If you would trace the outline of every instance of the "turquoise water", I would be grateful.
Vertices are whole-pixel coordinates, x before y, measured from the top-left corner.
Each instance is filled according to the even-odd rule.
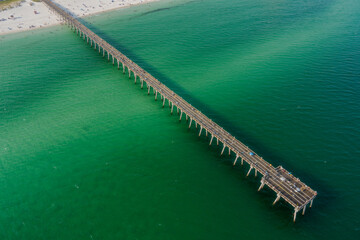
[[[165,1],[105,13],[85,19],[86,25],[127,55],[274,165],[282,165],[318,192],[312,209],[307,209],[305,216],[298,215],[296,225],[292,221],[292,209],[284,200],[272,207],[275,194],[267,188],[257,193],[260,177],[245,176],[249,166],[232,166],[233,156],[220,156],[220,147],[208,145],[209,141],[205,136],[199,138],[195,129],[190,130],[157,101],[115,68],[65,26],[59,26],[0,37],[0,239],[282,239],[356,239],[360,234],[360,180],[360,137],[360,32],[358,27],[360,4],[357,0],[334,1],[253,1],[241,0]]]

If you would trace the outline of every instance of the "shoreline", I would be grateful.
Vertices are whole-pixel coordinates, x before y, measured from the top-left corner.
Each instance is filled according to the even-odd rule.
[[[58,25],[62,23],[59,17],[55,14],[42,2],[34,2],[31,0],[25,0],[21,5],[0,12],[0,36],[12,34],[38,29],[45,28]],[[60,4],[63,9],[71,13],[74,17],[79,18],[91,16],[130,7],[151,3],[160,0],[85,0],[54,0],[55,3]]]
[[[161,1],[159,0],[145,0],[144,2],[136,3],[129,3],[129,5],[117,7],[110,9],[103,10],[98,12],[91,13],[83,16],[84,17],[94,16],[95,15],[104,13],[114,11],[121,9],[124,9],[133,7],[141,5],[145,5],[151,3]],[[82,18],[80,17],[76,16],[78,17],[76,18]],[[67,8],[66,10],[68,10]]]

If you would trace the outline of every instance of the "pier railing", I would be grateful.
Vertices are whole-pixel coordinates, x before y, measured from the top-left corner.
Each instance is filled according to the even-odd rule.
[[[294,222],[296,218],[297,211],[303,210],[304,215],[307,204],[312,206],[313,200],[316,196],[317,192],[313,190],[289,172],[280,166],[275,168],[252,150],[213,121],[162,83],[115,48],[80,22],[60,6],[49,0],[42,0],[50,9],[60,16],[62,20],[72,28],[75,32],[92,46],[105,56],[106,53],[109,61],[112,58],[113,65],[117,64],[118,69],[120,69],[120,64],[124,74],[128,68],[129,79],[133,75],[135,83],[139,79],[142,89],[146,85],[147,90],[149,95],[152,89],[156,100],[160,94],[163,106],[168,102],[172,114],[175,106],[179,117],[180,122],[184,114],[189,124],[189,128],[194,124],[199,129],[199,136],[204,132],[210,139],[210,146],[215,138],[217,144],[221,143],[223,147],[221,153],[222,155],[227,147],[229,155],[233,152],[236,156],[233,164],[235,165],[240,158],[242,166],[245,161],[250,167],[246,175],[248,176],[253,169],[256,177],[258,172],[262,175],[261,184],[258,190],[259,191],[266,185],[277,194],[274,204],[282,198],[287,202],[294,207]]]

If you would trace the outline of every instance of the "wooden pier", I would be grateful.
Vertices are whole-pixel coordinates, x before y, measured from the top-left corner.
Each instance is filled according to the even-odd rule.
[[[130,79],[133,72],[134,81],[140,80],[141,88],[145,86],[149,95],[152,89],[156,100],[160,94],[163,106],[168,102],[172,114],[175,106],[179,117],[180,122],[184,114],[189,124],[189,129],[193,123],[199,128],[199,137],[204,130],[206,136],[210,136],[210,146],[215,138],[217,144],[222,143],[222,155],[227,148],[229,154],[235,153],[236,157],[234,161],[234,166],[239,159],[242,166],[245,161],[250,167],[246,175],[248,176],[253,169],[256,177],[258,173],[262,175],[261,184],[258,190],[259,191],[266,185],[275,192],[277,196],[273,204],[274,204],[282,198],[292,206],[294,207],[294,214],[293,219],[295,223],[297,211],[303,210],[303,215],[308,204],[310,208],[317,193],[286,170],[280,166],[274,167],[241,142],[186,101],[163,84],[104,40],[81,23],[61,7],[50,0],[42,0],[50,9],[60,16],[63,21],[67,24],[81,37],[95,49],[112,60],[113,65],[117,64],[118,69],[122,68],[124,73],[127,67]]]

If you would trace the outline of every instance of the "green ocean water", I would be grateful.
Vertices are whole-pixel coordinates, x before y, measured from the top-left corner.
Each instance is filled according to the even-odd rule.
[[[264,1],[234,0],[164,1],[103,13],[83,20],[86,25],[238,138],[275,166],[281,165],[318,192],[312,208],[306,210],[305,216],[298,214],[297,223],[292,222],[292,208],[283,200],[272,207],[275,194],[267,188],[257,193],[260,177],[245,176],[249,166],[231,166],[235,156],[220,156],[221,146],[209,146],[209,139],[203,135],[199,138],[197,128],[188,129],[185,121],[179,123],[177,114],[171,116],[170,110],[137,85],[65,26],[59,26],[0,37],[0,239],[289,239],[358,239],[360,235],[360,52],[360,2],[356,0],[282,0]]]

